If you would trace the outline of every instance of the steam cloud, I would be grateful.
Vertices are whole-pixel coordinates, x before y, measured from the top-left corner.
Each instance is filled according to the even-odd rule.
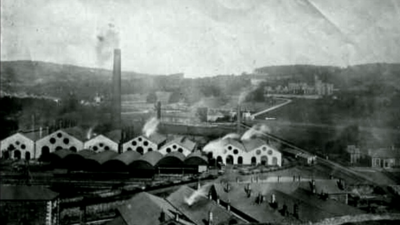
[[[222,139],[222,140],[229,139],[239,139],[240,137],[240,135],[236,133],[232,133],[225,135]]]
[[[244,140],[249,140],[253,138],[260,137],[262,137],[264,134],[269,133],[271,132],[270,128],[264,124],[257,124],[255,125],[244,133],[241,138],[242,142]]]
[[[86,137],[88,140],[92,137],[93,131],[93,127],[90,127],[87,133]]]
[[[97,59],[97,64],[102,65],[108,60],[112,57],[114,49],[119,47],[119,34],[116,29],[114,25],[115,24],[109,23],[107,27],[105,29],[101,30],[99,34],[97,36],[96,53]]]
[[[204,152],[213,152],[215,154],[223,154],[225,143],[226,145],[226,139],[217,139],[208,143],[203,149]]]
[[[147,121],[142,130],[143,134],[147,137],[149,137],[153,134],[157,132],[157,129],[159,124],[159,120],[156,118],[154,117]]]
[[[207,193],[206,188],[207,187],[211,184],[207,184],[205,185],[204,185],[199,189],[195,191],[188,197],[184,197],[184,199],[185,203],[189,206],[193,205],[201,196],[206,197],[207,197]]]

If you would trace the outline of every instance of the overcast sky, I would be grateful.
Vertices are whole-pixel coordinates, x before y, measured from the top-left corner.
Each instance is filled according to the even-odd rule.
[[[400,62],[400,1],[390,0],[283,0],[167,0],[9,0],[1,0],[1,60],[37,60],[93,67],[112,68],[111,50],[118,46],[122,52],[122,69],[145,73],[164,74],[183,72],[187,78],[223,74],[239,74],[243,72],[251,72],[255,68],[269,65],[302,64],[334,65],[343,66],[374,62]]]

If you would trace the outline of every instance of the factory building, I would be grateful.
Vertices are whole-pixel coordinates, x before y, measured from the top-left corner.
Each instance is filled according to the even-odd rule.
[[[15,159],[19,160],[20,159],[28,160],[33,159],[35,155],[34,151],[35,141],[21,133],[17,133],[15,134],[10,136],[1,141],[0,145],[1,147],[1,157]]]
[[[182,153],[185,157],[192,153],[194,151],[195,151],[197,144],[186,137],[184,136],[179,137],[175,138],[163,146],[159,151],[161,154],[165,155],[172,152],[178,152]]]
[[[63,149],[68,149],[74,152],[83,149],[83,139],[84,141],[83,135],[79,135],[78,134],[75,129],[67,129],[63,130],[59,130],[50,134],[50,135],[44,137],[36,142],[36,153],[35,158],[44,157],[50,153]],[[69,134],[73,132],[75,134]],[[82,137],[78,139],[79,136]]]
[[[1,197],[0,206],[1,209],[0,216],[2,224],[32,224],[55,225],[59,224],[59,199],[58,194],[46,188],[38,186],[15,185],[11,186],[1,185],[0,188]]]
[[[103,164],[104,170],[111,171],[128,171],[128,168],[130,164],[136,160],[138,160],[142,155],[139,153],[135,151],[127,151],[107,161]]]
[[[211,151],[212,157],[216,159],[220,163],[229,164],[233,164],[254,165],[259,164],[273,166],[282,166],[282,156],[281,152],[269,145],[264,141],[260,139],[253,139],[242,141],[235,139],[228,138],[221,141],[223,149],[212,149]]]
[[[118,143],[105,136],[100,134],[85,142],[84,144],[84,148],[92,150],[96,152],[100,152],[109,150],[113,151],[118,152]]]
[[[147,137],[145,135],[141,135],[123,144],[123,152],[130,151],[136,151],[141,154],[144,154],[151,151],[157,151],[164,145],[166,141],[166,137],[163,135],[155,133]]]

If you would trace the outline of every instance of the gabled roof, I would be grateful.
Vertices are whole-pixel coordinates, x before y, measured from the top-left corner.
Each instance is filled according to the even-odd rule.
[[[383,149],[378,149],[374,151],[371,153],[371,157],[378,158],[400,158],[400,150],[396,149],[385,149],[381,148]]]
[[[225,209],[218,205],[213,201],[202,195],[190,206],[185,202],[185,198],[189,198],[193,194],[194,190],[185,185],[179,188],[179,189],[168,196],[167,201],[181,212],[190,220],[196,224],[207,224],[209,212],[211,211],[213,214],[213,224],[218,224],[232,220],[230,219],[236,219],[237,221],[244,222],[239,219],[235,217],[229,212]]]
[[[33,141],[39,140],[40,138],[40,132],[38,131],[36,132],[29,132],[25,133],[19,132],[13,135],[19,134],[23,135],[22,136],[27,138]],[[7,136],[6,140],[8,138]]]
[[[258,138],[253,139],[247,140],[242,141],[243,146],[244,146],[246,151],[249,152],[255,150],[255,149],[260,147],[267,144],[266,143],[266,142]]]
[[[0,192],[1,196],[0,199],[1,201],[10,200],[17,200],[30,201],[28,200],[36,201],[51,200],[57,197],[58,193],[52,191],[44,187],[40,186],[15,185],[1,185],[0,188]]]
[[[239,149],[240,150],[245,151],[245,147],[244,146],[239,140],[230,138],[227,138],[222,140],[225,144],[224,143],[225,147],[227,145],[231,145]]]
[[[78,127],[70,127],[72,128],[68,128],[62,129],[60,130],[72,136],[81,141],[85,141],[86,139],[86,132],[82,129]],[[58,132],[56,131],[52,133]],[[58,131],[60,131],[59,129]]]
[[[90,139],[85,142],[87,142],[95,139],[102,138],[103,138],[112,142],[118,143],[117,142],[104,135],[100,134],[96,136],[94,136]]]
[[[136,195],[128,201],[122,206],[118,208],[118,210],[125,223],[129,225],[156,225],[161,224],[160,217],[161,213],[164,212],[166,220],[174,218],[174,216],[177,212],[172,205],[165,200],[159,197],[149,194],[145,192],[141,192]]]
[[[186,137],[185,136],[181,136],[181,137],[174,138],[174,139],[167,144],[167,145],[174,144],[174,143],[183,147],[189,150],[189,151],[193,151],[196,145],[197,144]]]
[[[120,142],[122,138],[122,131],[120,130],[114,130],[109,132],[103,135],[107,137],[108,137],[108,138],[117,143],[121,143]]]
[[[314,157],[314,155],[312,155],[306,152],[301,151],[294,149],[286,148],[281,151],[284,152],[294,155],[298,157],[305,158]]]
[[[147,137],[144,135],[141,136],[143,137],[154,143],[158,145],[165,141],[167,140],[165,139],[167,139],[165,135],[160,134],[156,133],[153,133],[153,134],[148,137]]]

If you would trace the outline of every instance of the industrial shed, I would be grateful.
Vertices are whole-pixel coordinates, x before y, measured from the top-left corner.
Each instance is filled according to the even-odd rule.
[[[89,149],[90,149],[96,152],[100,152],[110,150],[114,150],[112,151],[118,152],[118,143],[105,136],[100,134],[85,142],[84,144],[84,148]]]
[[[64,160],[63,160],[66,165],[68,165],[68,169],[74,170],[78,170],[85,169],[86,162],[86,158],[87,158],[96,154],[93,150],[85,149],[82,150],[75,154],[70,154],[66,156],[65,156]]]
[[[184,157],[183,153],[177,152],[171,152],[163,157],[156,165],[158,173],[182,173],[184,165],[185,155]]]
[[[69,167],[69,163],[65,160],[67,156],[77,155],[77,154],[68,149],[61,149],[50,154],[49,157],[51,163],[54,168],[67,168]]]
[[[111,159],[116,157],[119,154],[114,151],[108,150],[110,151],[104,151],[91,156],[87,157],[85,164],[85,168],[88,170],[100,170],[102,169],[101,165],[107,161]]]
[[[156,134],[153,134],[148,137],[144,135],[141,135],[123,144],[123,152],[128,151],[136,151],[140,153],[140,154],[144,154],[151,151],[157,151],[164,145],[166,141],[166,137],[163,135],[155,133]]]
[[[133,175],[140,177],[150,177],[154,175],[155,173],[156,164],[162,159],[163,155],[159,152],[151,151],[152,152],[148,152],[142,156],[138,159],[132,162],[129,166],[129,169]]]
[[[59,130],[50,134],[50,135],[44,137],[36,142],[36,153],[35,158],[37,158],[45,156],[52,152],[63,149],[69,149],[72,151],[76,152],[81,149],[83,149],[83,142],[81,141],[83,137],[81,133],[78,128],[75,129],[73,128],[63,130]]]
[[[34,139],[32,139],[21,133],[16,133],[1,141],[0,145],[1,147],[0,156],[5,158],[18,159],[16,160],[22,159],[29,160],[33,158],[34,158]]]
[[[201,151],[196,151],[188,155],[184,161],[185,167],[186,167],[186,171],[189,172],[189,171],[194,173],[203,172],[207,170],[208,165],[208,161],[207,157],[203,156]]]
[[[178,152],[183,153],[186,157],[196,149],[196,143],[184,136],[180,136],[165,144],[159,151],[161,153],[164,155],[165,155],[171,152]]]
[[[142,155],[139,153],[135,151],[127,151],[105,162],[102,166],[106,171],[128,171],[128,166],[133,162],[136,160],[138,160]]]

